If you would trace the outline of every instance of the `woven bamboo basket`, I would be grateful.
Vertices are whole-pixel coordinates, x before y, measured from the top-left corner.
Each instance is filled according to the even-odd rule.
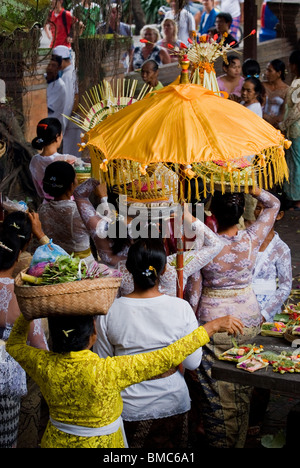
[[[116,296],[121,283],[121,278],[106,277],[91,279],[86,279],[78,281],[53,285],[44,285],[32,286],[25,285],[20,273],[15,279],[15,291],[20,309],[26,319],[30,320],[52,316],[65,315],[106,315]]]

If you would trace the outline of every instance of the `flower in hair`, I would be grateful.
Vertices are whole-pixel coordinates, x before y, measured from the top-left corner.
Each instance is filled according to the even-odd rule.
[[[19,227],[15,222],[9,226],[12,227],[16,229],[20,229],[20,225]]]
[[[41,144],[44,143],[44,142],[43,138],[38,138],[37,141],[37,143]]]
[[[69,332],[70,334],[71,332],[76,330],[74,329],[70,329],[72,330],[66,330],[68,331],[62,330],[62,331],[68,339],[69,336]]]
[[[12,249],[8,247],[0,241],[0,247],[8,251],[13,252],[13,249]]]
[[[149,276],[152,274],[153,271],[156,277],[157,275],[156,269],[152,266],[150,264],[149,268],[142,272],[142,274],[148,277]]]

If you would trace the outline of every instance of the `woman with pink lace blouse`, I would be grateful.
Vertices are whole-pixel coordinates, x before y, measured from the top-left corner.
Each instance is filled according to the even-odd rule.
[[[189,279],[188,290],[189,301],[193,306],[200,323],[205,323],[217,317],[224,316],[229,314],[239,318],[244,324],[244,336],[237,338],[237,344],[247,343],[259,333],[262,318],[259,305],[252,287],[252,273],[259,250],[261,245],[274,224],[280,205],[278,199],[270,193],[257,188],[252,195],[263,204],[264,208],[255,222],[245,230],[238,230],[237,224],[244,211],[244,194],[240,193],[233,194],[216,192],[212,200],[211,211],[218,221],[218,233],[225,245],[212,261],[203,267],[200,274],[195,275]],[[216,335],[203,349],[203,360],[197,372],[200,380],[199,393],[203,414],[204,428],[210,447],[243,448],[247,432],[249,404],[252,389],[233,384],[217,381],[211,378],[211,369],[219,354],[232,347],[232,343],[226,334],[221,333]]]

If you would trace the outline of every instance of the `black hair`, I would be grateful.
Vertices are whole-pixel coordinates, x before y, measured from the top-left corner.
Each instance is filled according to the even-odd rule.
[[[60,68],[62,64],[62,60],[63,60],[61,56],[53,54],[51,56],[51,60],[57,62],[59,66]]]
[[[32,145],[35,149],[40,150],[47,146],[56,141],[57,137],[61,135],[62,130],[62,126],[60,121],[56,118],[45,118],[40,121],[37,126],[37,136],[32,141]]]
[[[236,55],[235,55],[232,54],[227,56],[227,64],[224,60],[223,63],[223,67],[227,67],[226,68],[230,66],[235,60],[241,61],[240,57],[239,57]]]
[[[286,68],[285,64],[282,60],[278,59],[273,59],[275,60],[270,61],[270,65],[273,67],[276,72],[280,72],[280,77],[283,81],[285,80],[286,72]]]
[[[225,12],[221,12],[217,14],[216,18],[220,18],[224,19],[227,24],[229,24],[229,27],[232,23],[233,19],[230,13]]]
[[[157,71],[159,69],[159,65],[158,64],[155,60],[151,59],[144,61],[141,68],[143,68],[144,65],[148,64],[148,63],[152,65],[152,69],[155,71]]]
[[[300,72],[300,50],[296,50],[292,52],[289,58],[289,63],[292,64],[296,65],[298,73],[299,76]]]
[[[82,315],[75,316],[70,315],[66,316],[54,316],[48,317],[49,331],[52,345],[51,345],[53,352],[60,354],[79,351],[87,349],[90,338],[94,332],[94,317],[89,315]]]
[[[69,189],[71,185],[74,181],[76,176],[76,172],[71,164],[65,161],[55,161],[46,167],[44,176],[43,181],[43,190],[49,195],[55,198],[59,197],[65,193]]]
[[[157,281],[164,270],[167,260],[165,249],[162,239],[153,239],[150,238],[146,239],[138,239],[129,249],[126,265],[127,269],[132,275],[136,285],[143,290],[146,290],[154,287]]]
[[[32,235],[32,227],[31,222],[27,213],[20,211],[15,211],[17,212],[12,212],[5,216],[4,220],[2,224],[2,230],[5,234],[7,236],[11,238],[15,238],[19,239],[20,244],[20,248],[22,251],[31,239]]]
[[[21,252],[21,243],[20,239],[16,236],[9,236],[6,232],[2,232],[0,239],[0,271],[4,271],[10,269],[14,264],[17,260],[20,252]]]
[[[258,78],[260,75],[261,69],[259,63],[254,59],[249,58],[245,60],[242,65],[242,70],[244,77],[248,78],[249,77],[254,77]]]
[[[238,224],[240,217],[243,215],[245,206],[245,198],[243,193],[227,193],[223,194],[219,191],[215,191],[211,201],[210,209],[213,214],[217,219],[218,225],[221,230],[231,227]]]
[[[265,92],[266,94],[265,89],[261,81],[253,76],[252,76],[245,79],[244,83],[247,82],[251,82],[254,86],[254,90],[257,95],[257,99],[260,104],[261,104],[264,102]]]

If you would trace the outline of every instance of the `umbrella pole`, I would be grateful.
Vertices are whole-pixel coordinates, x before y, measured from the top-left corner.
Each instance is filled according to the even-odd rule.
[[[181,235],[177,239],[177,254],[176,258],[177,272],[177,297],[183,299],[183,279],[184,257],[184,234],[181,229]],[[181,184],[183,188],[182,193],[184,193],[184,184],[185,182],[183,176],[182,177],[183,171],[181,166],[179,173],[179,180],[178,191],[179,195],[181,192],[180,188]],[[182,208],[184,203],[184,201],[182,204]],[[183,210],[180,211],[183,212]]]

